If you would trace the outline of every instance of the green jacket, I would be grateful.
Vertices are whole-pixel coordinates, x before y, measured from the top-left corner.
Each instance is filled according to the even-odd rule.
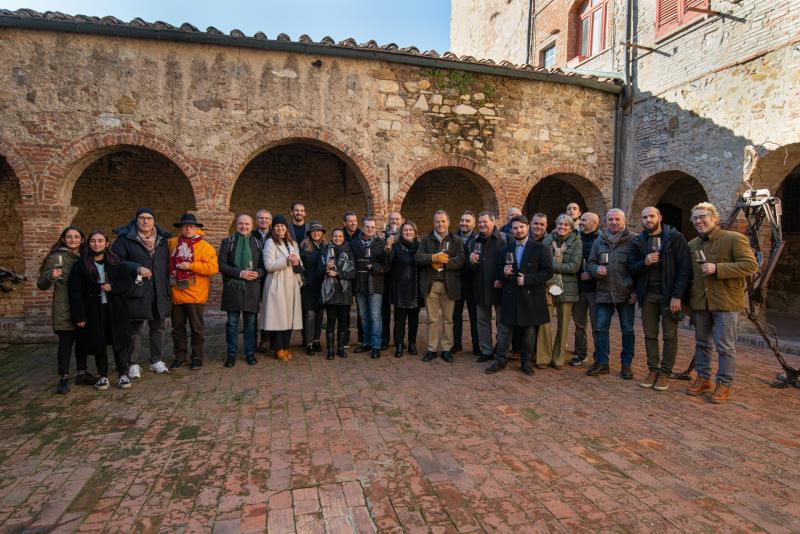
[[[556,283],[561,279],[560,287],[564,290],[561,295],[552,297],[554,304],[562,303],[579,302],[579,291],[577,273],[581,267],[582,257],[582,243],[578,235],[572,231],[565,239],[565,246],[560,258],[556,254],[554,246],[555,238],[555,230],[544,237],[543,242],[551,254],[554,275],[547,283],[548,287]]]
[[[758,264],[745,236],[737,232],[724,230],[717,226],[708,235],[708,240],[704,241],[698,237],[689,242],[689,247],[693,261],[693,277],[690,289],[690,306],[692,310],[729,311],[743,311],[746,306],[745,300],[746,278],[758,271]],[[700,269],[700,265],[694,261],[694,253],[702,248],[707,262],[716,264],[716,273],[705,277]]]
[[[54,286],[52,309],[52,325],[53,331],[71,331],[76,328],[71,319],[68,290],[68,284],[70,272],[75,262],[81,258],[77,255],[72,253],[65,246],[47,257],[37,280],[38,289],[45,291]],[[51,277],[52,271],[57,263],[59,254],[62,258],[63,273],[60,279],[54,281]]]

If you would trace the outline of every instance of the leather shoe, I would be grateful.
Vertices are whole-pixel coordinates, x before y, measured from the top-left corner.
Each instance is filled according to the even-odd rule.
[[[363,353],[368,352],[372,350],[372,346],[365,344],[360,344],[355,348],[353,352],[356,353]]]
[[[631,365],[623,365],[620,373],[620,377],[626,380],[632,380],[634,377],[631,367]]]
[[[373,348],[371,352],[371,359],[375,359],[380,358],[381,355],[380,350],[381,349]]]
[[[396,344],[395,357],[399,358],[404,356],[404,348],[402,343],[398,344]]]
[[[191,370],[199,370],[202,366],[202,361],[198,359],[192,359],[189,368]]]
[[[256,364],[257,362],[257,360],[254,355],[248,355],[250,356],[246,356],[246,363],[251,366]]]
[[[175,370],[181,367],[185,364],[185,360],[181,359],[182,360],[174,359],[171,363],[169,367],[170,370]]]
[[[441,358],[448,363],[453,362],[453,357],[451,351],[442,351],[441,354]]]
[[[482,354],[475,360],[479,363],[483,363],[494,360],[494,355],[490,354]]]
[[[502,364],[498,362],[494,362],[493,364],[484,371],[487,374],[492,374],[502,370],[505,368],[505,364]]]
[[[529,376],[533,375],[534,374],[534,370],[532,365],[531,364],[527,362],[523,362],[522,364],[521,362],[521,369],[523,373]]]
[[[411,355],[418,355],[418,352],[415,343],[409,343],[408,348],[408,353]]]
[[[427,351],[423,357],[422,360],[424,362],[429,362],[433,360],[437,357],[437,353],[431,351]]]
[[[232,368],[235,364],[236,360],[236,358],[231,356],[228,356],[225,361],[224,366],[224,367],[228,368]]]
[[[608,364],[601,364],[596,362],[587,372],[587,375],[592,376],[597,376],[603,374],[609,374],[610,370]]]

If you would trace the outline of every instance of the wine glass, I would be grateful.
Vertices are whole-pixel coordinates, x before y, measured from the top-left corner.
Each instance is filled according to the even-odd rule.
[[[654,237],[650,239],[651,243],[651,252],[660,252],[662,242],[660,237]]]
[[[707,260],[703,250],[696,250],[693,254],[695,262],[702,267],[703,264],[707,262]]]
[[[603,266],[607,266],[609,263],[609,253],[607,252],[603,252],[599,253],[599,264]]]
[[[56,264],[54,265],[54,269],[62,270],[64,266],[63,259],[63,257],[60,253],[57,257]],[[57,277],[61,279],[61,276]]]
[[[473,244],[473,248],[472,252],[478,255],[478,263],[480,260],[480,256],[482,252],[482,245],[480,242],[476,242]]]
[[[449,247],[450,243],[446,241],[443,244],[443,246],[442,250],[444,253],[449,255]]]

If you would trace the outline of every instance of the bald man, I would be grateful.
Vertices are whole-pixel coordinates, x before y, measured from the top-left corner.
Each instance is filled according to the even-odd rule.
[[[572,315],[575,326],[574,349],[574,356],[569,365],[577,366],[582,365],[587,358],[588,353],[587,332],[587,315],[591,326],[591,330],[594,347],[594,357],[596,358],[597,343],[596,334],[596,281],[589,273],[586,268],[588,259],[593,245],[599,234],[599,216],[591,211],[581,214],[579,221],[580,236],[583,250],[583,260],[578,273],[579,301],[573,306]]]

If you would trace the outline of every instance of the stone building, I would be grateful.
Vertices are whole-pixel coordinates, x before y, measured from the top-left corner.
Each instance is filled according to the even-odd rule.
[[[0,265],[28,274],[24,287],[0,295],[0,329],[4,339],[35,339],[49,332],[49,293],[36,290],[34,282],[41,258],[66,224],[109,230],[129,221],[137,206],[153,207],[159,224],[168,227],[184,209],[196,212],[215,245],[230,232],[234,214],[264,207],[286,214],[292,199],[305,202],[311,218],[333,227],[346,209],[384,219],[389,210],[400,209],[427,233],[434,208],[446,208],[455,220],[463,209],[503,211],[512,205],[565,203],[564,188],[579,191],[584,206],[601,212],[610,205],[614,166],[614,124],[620,84],[612,79],[590,75],[568,75],[465,57],[346,40],[313,42],[306,35],[293,42],[286,35],[249,37],[236,30],[226,36],[212,27],[203,32],[187,24],[178,28],[165,24],[36,12],[0,10],[0,212],[6,229],[0,236]]]
[[[782,198],[787,246],[770,285],[770,307],[800,315],[800,299],[796,298],[800,275],[796,260],[800,253],[800,73],[800,0],[544,0],[535,3],[525,42],[530,43],[526,55],[534,66],[569,72],[621,77],[626,89],[620,97],[622,123],[617,141],[620,156],[613,202],[635,216],[645,205],[659,205],[667,221],[690,233],[686,212],[697,201],[708,199],[728,213],[742,187],[743,148],[747,145],[758,146],[762,159],[756,174],[756,188],[767,187]],[[454,0],[451,23],[453,51],[499,60],[505,55],[518,58],[519,33],[503,38],[493,33],[491,47],[484,46],[487,32],[494,31],[487,18],[459,9],[461,2]],[[459,34],[472,36],[470,42],[460,38]]]

